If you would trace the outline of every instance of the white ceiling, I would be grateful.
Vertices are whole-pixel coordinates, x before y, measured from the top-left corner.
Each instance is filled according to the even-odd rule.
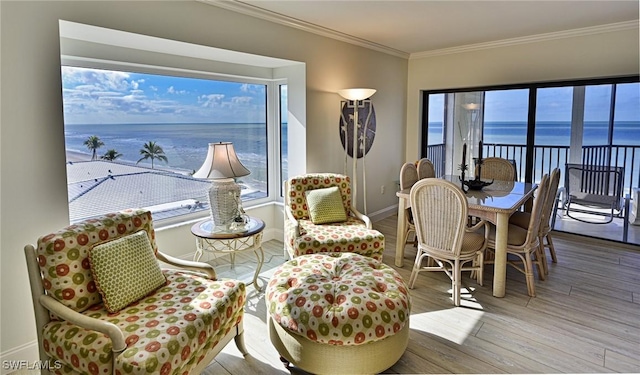
[[[550,34],[565,33],[569,30],[594,28],[600,31],[618,27],[632,27],[638,23],[639,13],[639,0],[504,0],[500,1],[470,0],[415,0],[411,1],[395,0],[283,0],[278,1],[264,0],[247,0],[237,1],[201,0],[207,3],[223,7],[254,16],[325,34],[349,41],[361,42],[406,56],[461,47]]]

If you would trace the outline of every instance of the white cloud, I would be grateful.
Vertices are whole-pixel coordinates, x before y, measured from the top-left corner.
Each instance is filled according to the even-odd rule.
[[[223,105],[223,100],[226,96],[223,94],[209,94],[207,95],[202,95],[198,97],[198,103],[200,103],[202,107],[219,107]]]
[[[167,81],[165,77],[146,76],[142,80],[140,74],[69,67],[62,67],[65,122],[70,124],[95,123],[121,123],[174,122],[178,123],[201,122],[255,122],[261,119],[253,119],[257,113],[264,113],[264,101],[256,98],[264,94],[264,85],[238,84],[228,91],[233,91],[242,93],[234,97],[225,91],[226,87],[208,89],[206,86],[191,88],[188,78]],[[178,90],[182,86],[186,90]],[[201,94],[195,95],[199,89]]]
[[[244,96],[236,96],[235,98],[234,96],[231,100],[234,105],[246,105],[251,104],[252,101],[252,97]]]
[[[240,90],[243,92],[254,94],[259,94],[264,93],[264,85],[248,84],[245,84],[241,85]]]
[[[183,95],[187,93],[187,91],[185,90],[177,90],[172,86],[171,86],[167,89],[167,93],[172,94]]]

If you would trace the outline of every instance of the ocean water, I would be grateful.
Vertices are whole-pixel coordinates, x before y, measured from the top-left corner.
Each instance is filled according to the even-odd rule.
[[[526,145],[526,138],[527,126],[526,122],[485,122],[483,143],[492,143]],[[571,122],[538,122],[536,126],[535,143],[540,146],[570,146]],[[640,122],[626,121],[619,121],[614,124],[613,145],[640,146]],[[583,144],[588,146],[597,145],[602,145],[607,142],[608,124],[604,122],[585,122],[583,137]],[[441,122],[429,124],[428,136],[431,144],[441,143],[443,127]]]
[[[484,144],[504,144],[524,146],[526,142],[526,122],[485,122],[483,140]],[[536,146],[570,146],[571,122],[538,122],[536,126],[535,141]],[[616,121],[614,125],[613,138],[613,145],[620,146],[640,146],[640,122],[628,121]],[[607,145],[608,136],[608,122],[585,122],[583,134],[583,146],[589,146]],[[640,164],[636,150],[636,158],[632,161],[632,154],[618,155],[617,165],[626,165],[625,176],[625,187],[638,186],[640,171]],[[436,123],[429,123],[428,135],[430,144],[442,144],[442,135],[443,129],[441,121]],[[543,171],[548,171],[549,165],[542,166],[542,157],[537,157],[534,175],[536,181],[542,177]],[[562,170],[566,161],[562,154],[558,163]],[[520,155],[515,155],[517,165],[520,166],[524,161],[519,159]],[[547,153],[544,157],[548,163],[550,158]]]
[[[224,142],[232,142],[240,160],[252,173],[241,178],[242,182],[266,189],[267,175],[267,157],[266,124],[216,124],[111,124],[89,125],[65,125],[66,150],[87,153],[91,153],[83,143],[92,135],[98,136],[104,144],[97,152],[100,157],[111,148],[124,155],[117,160],[136,163],[140,158],[140,151],[145,143],[153,141],[162,147],[169,162],[154,160],[154,167],[167,167],[189,173],[199,169],[205,159],[209,143]],[[151,160],[143,160],[138,165],[151,167]]]
[[[243,177],[241,181],[265,191],[267,183],[267,149],[266,124],[219,124],[111,124],[89,125],[65,125],[66,149],[73,151],[90,153],[83,143],[89,136],[96,135],[106,144],[98,150],[98,155],[102,155],[109,149],[114,149],[123,154],[121,161],[137,162],[140,158],[140,150],[145,142],[154,141],[162,147],[169,163],[155,160],[155,166],[169,167],[188,173],[199,169],[205,159],[209,142],[232,142],[241,161],[251,172],[250,176]],[[526,122],[485,122],[484,143],[495,143],[524,145],[526,141]],[[570,141],[570,122],[540,122],[536,130],[536,144],[550,146],[568,146]],[[640,122],[615,122],[613,142],[617,145],[640,146]],[[606,122],[586,122],[584,133],[584,145],[600,145],[607,141],[607,126]],[[429,135],[430,143],[438,143],[442,136],[442,123],[432,123],[429,127]],[[283,165],[286,177],[286,153],[286,124],[283,124]],[[144,160],[139,165],[150,166],[150,160]]]

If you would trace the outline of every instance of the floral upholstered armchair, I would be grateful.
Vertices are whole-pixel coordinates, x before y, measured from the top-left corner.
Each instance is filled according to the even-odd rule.
[[[320,173],[302,175],[290,178],[284,182],[285,201],[284,214],[285,247],[291,259],[303,254],[335,252],[351,252],[363,255],[382,261],[385,242],[384,235],[372,228],[370,218],[362,214],[351,203],[351,185],[349,177],[342,174]]]
[[[36,319],[40,359],[49,363],[49,369],[55,373],[110,374],[199,374],[233,337],[241,353],[247,354],[243,339],[243,318],[246,295],[244,283],[233,280],[217,280],[214,269],[208,264],[179,260],[158,251],[150,212],[145,210],[128,210],[84,221],[39,238],[36,246],[26,245],[25,249]],[[161,269],[158,260],[179,268]]]

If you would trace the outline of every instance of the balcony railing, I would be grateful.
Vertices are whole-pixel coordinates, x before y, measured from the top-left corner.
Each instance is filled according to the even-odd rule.
[[[582,163],[591,165],[612,166],[624,167],[625,173],[624,185],[625,193],[632,194],[632,188],[640,186],[640,146],[624,145],[614,146],[582,146]],[[539,145],[534,148],[534,166],[533,181],[539,181],[543,175],[551,172],[557,166],[563,173],[569,156],[569,146],[555,146]],[[488,157],[493,156],[515,160],[518,179],[524,182],[525,168],[526,146],[515,144],[485,144],[483,146],[483,155]],[[445,172],[445,144],[440,144],[427,146],[427,156],[432,162],[436,170],[436,175],[441,177]],[[564,179],[561,179],[561,187]]]
[[[433,163],[436,176],[440,177],[445,174],[445,151],[446,149],[445,144],[439,144],[433,145],[428,146],[427,151],[427,158]]]

